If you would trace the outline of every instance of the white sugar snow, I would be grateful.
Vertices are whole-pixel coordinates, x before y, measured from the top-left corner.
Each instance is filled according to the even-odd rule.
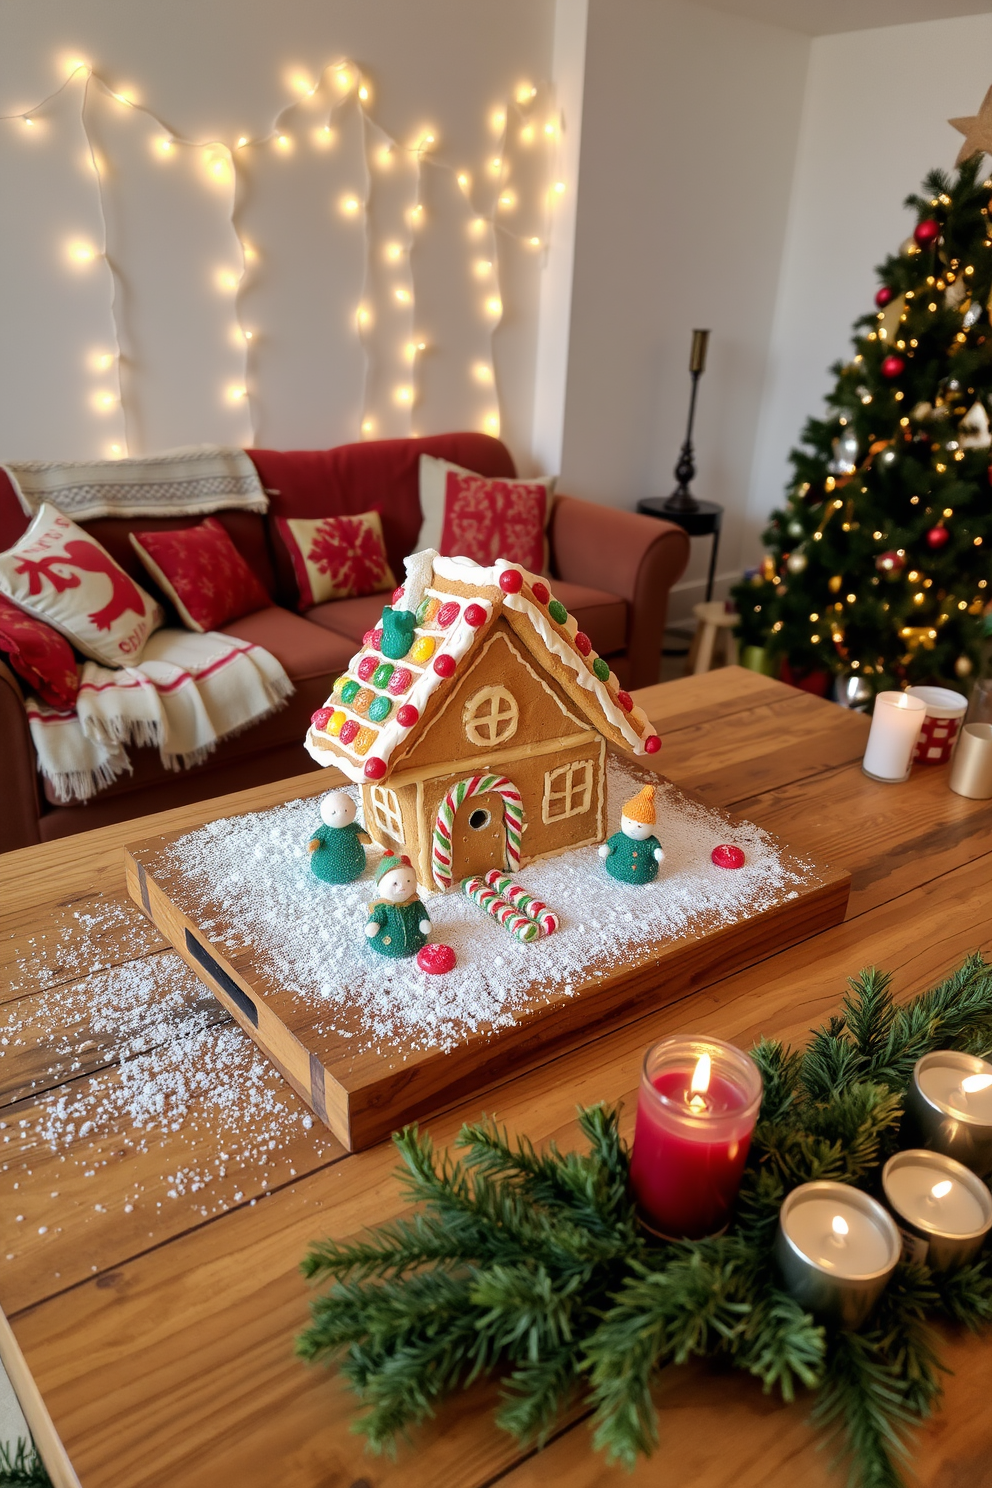
[[[389,961],[368,947],[363,931],[378,849],[370,849],[364,878],[347,886],[328,885],[310,873],[307,843],[318,820],[318,801],[308,798],[263,812],[213,822],[175,841],[165,853],[167,869],[183,882],[176,896],[185,912],[211,941],[232,951],[251,946],[258,963],[276,983],[327,1014],[327,1029],[356,1039],[356,1046],[395,1054],[414,1048],[452,1048],[467,1031],[509,1026],[522,1008],[562,995],[623,961],[634,964],[644,956],[644,945],[739,922],[794,896],[807,875],[805,864],[784,864],[767,833],[750,823],[733,823],[658,781],[656,833],[666,854],[655,883],[644,886],[623,885],[606,874],[595,845],[530,864],[517,875],[524,888],[561,914],[558,932],[524,946],[458,892],[423,894],[432,925],[430,941],[450,944],[457,954],[457,968],[441,977],[422,973],[415,960]],[[611,757],[608,774],[608,833],[618,829],[621,805],[651,777]],[[747,860],[741,869],[721,869],[711,862],[712,848],[727,841],[740,846]]]

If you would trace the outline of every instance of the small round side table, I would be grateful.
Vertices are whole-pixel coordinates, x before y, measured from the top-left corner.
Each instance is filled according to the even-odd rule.
[[[670,521],[683,528],[690,537],[713,536],[705,599],[706,603],[711,601],[716,569],[720,532],[724,508],[717,503],[699,500],[694,511],[673,511],[664,509],[667,498],[653,497],[640,500],[635,508],[639,513]]]

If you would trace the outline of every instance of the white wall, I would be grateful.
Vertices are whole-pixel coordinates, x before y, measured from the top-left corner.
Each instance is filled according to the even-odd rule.
[[[794,188],[749,505],[745,562],[761,553],[759,535],[769,510],[780,502],[789,471],[787,456],[808,416],[822,411],[822,399],[832,382],[828,366],[848,355],[852,322],[871,308],[877,282],[872,268],[906,239],[916,219],[901,205],[932,167],[951,168],[963,138],[945,120],[975,114],[989,84],[992,59],[992,14],[817,38],[813,43]]]
[[[700,386],[696,429],[697,493],[726,506],[720,570],[736,570],[794,163],[810,39],[793,32],[675,0],[590,0],[562,486],[578,495],[629,508],[644,495],[669,495],[684,430],[689,392],[688,359],[693,326],[712,328],[708,366]],[[677,615],[702,596],[709,544],[695,542],[692,565],[672,608]]]

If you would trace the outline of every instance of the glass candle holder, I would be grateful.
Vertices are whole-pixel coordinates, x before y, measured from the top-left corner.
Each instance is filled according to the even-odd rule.
[[[862,764],[863,772],[873,779],[889,783],[905,781],[909,776],[913,754],[926,714],[926,704],[920,699],[899,691],[887,691],[877,694],[868,742]]]
[[[927,1265],[934,1272],[965,1264],[978,1253],[992,1225],[992,1195],[983,1180],[954,1159],[930,1150],[910,1149],[898,1153],[888,1160],[882,1172],[883,1193],[903,1238],[903,1255],[909,1260]]]
[[[652,1232],[666,1239],[699,1238],[719,1233],[726,1227],[737,1192],[762,1097],[762,1079],[754,1061],[733,1045],[708,1037],[676,1036],[663,1040],[646,1051],[640,1084],[630,1178],[642,1220]]]
[[[906,1096],[904,1130],[914,1145],[931,1149],[953,1158],[982,1177],[992,1173],[992,1064],[975,1055],[953,1050],[938,1050],[924,1056],[916,1063]]]
[[[788,1194],[780,1211],[774,1254],[787,1292],[804,1308],[820,1320],[855,1330],[865,1321],[886,1286],[901,1256],[901,1237],[890,1215],[874,1198],[848,1185],[821,1180],[800,1185]]]

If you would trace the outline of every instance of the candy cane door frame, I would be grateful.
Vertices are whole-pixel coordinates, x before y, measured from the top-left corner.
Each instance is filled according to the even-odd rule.
[[[504,801],[497,792],[491,791],[465,799],[456,811],[452,831],[452,877],[456,883],[467,877],[483,873],[492,868],[503,868],[506,861],[506,835]]]

